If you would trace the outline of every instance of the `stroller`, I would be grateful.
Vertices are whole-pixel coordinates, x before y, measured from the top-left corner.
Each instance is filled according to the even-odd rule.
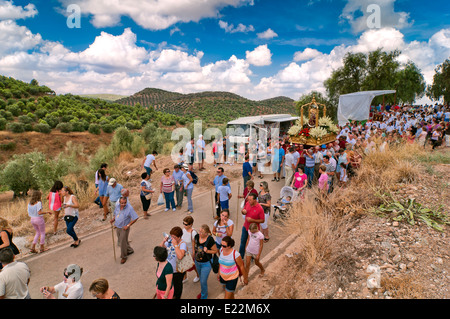
[[[277,205],[272,205],[274,208],[273,220],[275,221],[279,218],[282,219],[286,217],[286,215],[292,207],[292,203],[297,199],[297,192],[295,192],[293,188],[288,186],[284,186],[281,190],[280,193],[280,197],[277,201]],[[277,215],[278,212],[278,217]]]

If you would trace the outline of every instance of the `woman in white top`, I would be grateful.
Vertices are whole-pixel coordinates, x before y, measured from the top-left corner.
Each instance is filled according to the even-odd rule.
[[[79,211],[78,213],[79,204],[77,199],[70,188],[65,185],[61,191],[62,199],[63,197],[64,218],[67,227],[66,231],[68,235],[69,235],[74,239],[74,243],[70,246],[75,248],[78,247],[81,241],[77,236],[74,230],[74,227],[79,217]]]
[[[341,187],[345,186],[348,180],[347,169],[346,170],[346,165],[345,163],[341,163],[340,165],[341,169],[339,180],[339,183]]]
[[[36,244],[40,238],[40,253],[45,251],[44,244],[45,246],[45,221],[42,215],[47,213],[52,214],[49,212],[42,212],[42,194],[39,190],[34,190],[30,202],[28,205],[28,214],[31,219],[31,223],[35,230],[36,234],[32,243],[32,247],[30,251],[32,253],[37,253],[36,248]]]
[[[196,255],[195,254],[193,245],[194,239],[197,234],[197,230],[193,229],[193,225],[194,219],[190,216],[186,216],[183,220],[183,227],[184,225],[183,231],[182,240],[186,243],[188,251],[192,253],[192,256]],[[184,278],[183,283],[187,282],[187,272],[189,272],[193,270],[196,272],[196,276],[193,281],[194,282],[196,283],[200,280],[198,272],[195,266],[193,268],[188,270],[185,275]]]
[[[232,237],[233,232],[234,228],[234,224],[232,220],[229,219],[229,214],[230,214],[228,209],[223,209],[220,215],[220,219],[216,221],[215,222],[213,226],[212,233],[216,238],[216,245],[218,249],[220,249],[222,240],[225,236],[229,236]]]

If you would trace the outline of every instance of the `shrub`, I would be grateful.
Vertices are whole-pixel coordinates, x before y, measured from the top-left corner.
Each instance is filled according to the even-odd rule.
[[[6,144],[0,144],[0,150],[5,151],[11,151],[15,150],[17,145],[16,144],[15,142],[10,142]]]
[[[70,123],[59,123],[56,127],[56,129],[60,130],[63,133],[70,133],[73,129],[72,124]]]
[[[51,133],[51,128],[48,124],[44,123],[39,123],[34,126],[34,130],[37,132],[48,134]]]
[[[88,129],[89,133],[93,134],[98,135],[101,133],[101,126],[98,124],[90,124]]]
[[[3,118],[0,118],[0,130],[5,130],[7,124],[7,120]]]
[[[106,124],[102,124],[101,127],[103,131],[103,132],[107,133],[111,133],[114,132],[114,126],[109,123],[104,123]]]
[[[9,123],[8,123],[6,127],[7,129],[8,130],[14,133],[23,133],[25,131],[25,127],[23,123],[13,122]]]

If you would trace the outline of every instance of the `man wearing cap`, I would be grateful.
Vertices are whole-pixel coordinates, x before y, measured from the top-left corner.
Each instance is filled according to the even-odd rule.
[[[187,192],[186,193],[188,204],[188,211],[187,209],[188,214],[192,214],[193,213],[193,209],[192,194],[194,189],[193,178],[190,173],[188,165],[184,164],[181,167],[181,171],[183,172],[182,181],[182,191],[183,189]]]
[[[114,211],[116,204],[116,202],[120,199],[123,186],[117,182],[115,178],[111,178],[108,183],[107,190],[105,197],[109,198],[109,207],[104,208],[106,214],[107,214],[111,211]]]
[[[121,249],[121,264],[124,264],[127,260],[128,256],[135,252],[131,247],[128,239],[131,226],[136,222],[138,218],[137,214],[131,205],[128,201],[127,197],[121,197],[119,200],[119,205],[115,208],[114,212],[114,216],[110,222],[116,227],[116,231],[118,239],[118,244]]]

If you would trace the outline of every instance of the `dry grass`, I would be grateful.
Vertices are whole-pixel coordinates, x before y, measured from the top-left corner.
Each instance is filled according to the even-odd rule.
[[[399,299],[421,299],[425,298],[425,289],[419,284],[417,278],[412,277],[408,275],[406,275],[399,277],[381,277],[381,287],[393,294],[392,297]]]
[[[309,191],[304,201],[295,205],[281,227],[285,228],[288,233],[298,233],[301,247],[294,264],[290,266],[286,280],[298,281],[301,277],[303,282],[308,282],[307,276],[313,277],[322,271],[332,275],[336,283],[342,283],[342,273],[347,273],[350,277],[357,256],[346,255],[343,248],[346,244],[346,234],[352,223],[368,214],[371,208],[377,207],[384,202],[379,195],[392,193],[397,188],[399,183],[409,184],[416,182],[425,169],[419,158],[425,156],[427,152],[419,146],[407,144],[389,148],[383,152],[375,152],[364,156],[361,167],[357,170],[357,174],[345,188],[336,187],[333,193],[327,196],[323,201],[318,199],[317,192]],[[383,286],[390,291],[396,291],[396,298],[420,298],[423,289],[418,285],[414,283],[413,278],[386,279]],[[283,297],[296,298],[301,298],[306,295],[299,290],[297,295],[293,296],[293,289],[286,290]],[[282,297],[282,292],[278,291]],[[296,271],[292,272],[293,267]]]

